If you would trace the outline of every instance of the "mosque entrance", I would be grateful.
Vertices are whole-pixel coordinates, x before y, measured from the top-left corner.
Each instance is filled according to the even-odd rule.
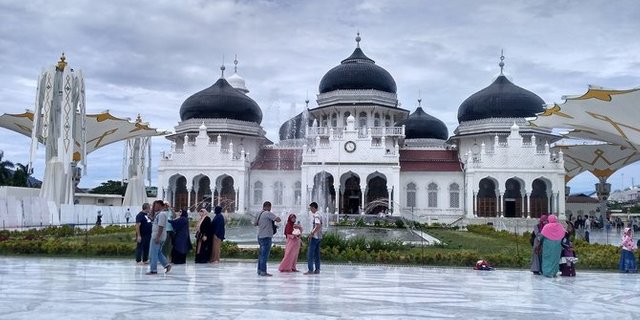
[[[386,179],[381,175],[377,175],[369,179],[367,186],[365,209],[365,213],[370,214],[377,214],[386,210],[388,210],[388,192],[387,188]]]
[[[232,177],[227,175],[224,175],[217,178],[216,185],[216,189],[214,193],[214,204],[223,208],[223,212],[235,212],[237,204],[236,203],[236,192],[234,186],[234,181]]]
[[[356,174],[351,173],[351,175],[345,180],[344,185],[344,189],[342,198],[342,202],[343,206],[342,211],[343,214],[359,214],[362,201],[362,193],[360,187],[360,179]]]
[[[488,178],[483,178],[479,183],[479,190],[476,199],[477,204],[476,209],[478,217],[497,217],[497,204],[496,183],[492,179]]]
[[[531,212],[531,217],[535,218],[539,218],[543,214],[549,214],[549,202],[548,191],[547,183],[542,179],[535,179],[532,183],[532,189],[530,202]]]
[[[522,200],[521,185],[520,180],[513,178],[507,180],[505,184],[504,205],[504,217],[522,217]]]
[[[176,208],[184,208],[188,206],[188,197],[189,195],[186,184],[186,179],[184,176],[180,176],[176,181],[175,192],[174,198],[171,204]]]
[[[317,203],[321,212],[326,211],[328,207],[330,211],[334,208],[336,196],[336,193],[334,185],[334,179],[332,175],[325,171],[317,173],[314,177],[314,183],[312,191],[312,201]]]

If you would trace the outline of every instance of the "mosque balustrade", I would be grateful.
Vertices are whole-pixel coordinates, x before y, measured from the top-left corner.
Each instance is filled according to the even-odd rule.
[[[399,127],[366,127],[356,128],[355,131],[358,139],[365,139],[375,137],[405,137],[405,126]],[[315,137],[338,139],[344,139],[345,135],[352,133],[343,127],[307,127],[307,137],[310,138],[317,138]]]

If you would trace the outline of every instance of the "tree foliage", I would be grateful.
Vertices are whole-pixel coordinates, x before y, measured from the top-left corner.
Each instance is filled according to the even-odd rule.
[[[98,194],[116,194],[124,196],[126,191],[127,183],[123,183],[119,181],[110,180],[101,183],[101,185],[89,191],[89,193]]]

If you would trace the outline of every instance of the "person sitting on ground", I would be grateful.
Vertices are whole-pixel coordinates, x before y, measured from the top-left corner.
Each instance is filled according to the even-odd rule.
[[[490,271],[494,270],[494,269],[487,260],[478,260],[474,267],[474,270],[485,271]]]

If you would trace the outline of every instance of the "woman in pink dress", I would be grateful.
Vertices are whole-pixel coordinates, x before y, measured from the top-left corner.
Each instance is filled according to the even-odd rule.
[[[296,268],[296,264],[298,257],[301,245],[301,241],[300,236],[302,232],[302,228],[297,224],[295,223],[297,218],[295,214],[290,214],[287,221],[284,231],[284,234],[287,240],[286,244],[285,253],[282,261],[278,269],[281,272],[299,272]]]

